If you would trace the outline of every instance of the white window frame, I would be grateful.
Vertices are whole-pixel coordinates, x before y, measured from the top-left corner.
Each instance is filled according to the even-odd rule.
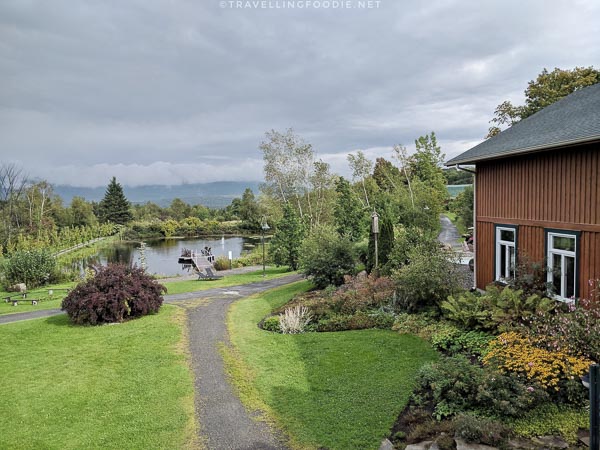
[[[494,268],[496,281],[506,282],[510,279],[514,279],[514,274],[516,271],[517,245],[517,227],[509,225],[495,225],[495,264]],[[510,273],[512,264],[513,278],[505,278],[501,277],[501,256],[503,251],[505,251],[505,268],[504,266],[505,273]],[[513,233],[514,241],[501,240],[501,235],[502,231],[509,231]],[[513,254],[512,259],[509,248],[513,248]]]
[[[578,233],[574,232],[564,231],[548,230],[546,238],[547,244],[547,262],[548,266],[547,275],[547,282],[553,286],[554,278],[554,260],[553,255],[561,255],[561,291],[554,294],[554,299],[568,303],[573,303],[577,294],[578,286],[577,280],[578,278],[578,268],[577,264],[578,260],[579,244]],[[573,258],[573,297],[566,297],[567,279],[565,260],[568,256]],[[574,239],[574,251],[558,249],[553,248],[553,237]]]

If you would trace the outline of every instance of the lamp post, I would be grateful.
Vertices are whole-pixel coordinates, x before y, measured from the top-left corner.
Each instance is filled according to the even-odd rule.
[[[376,271],[378,268],[378,245],[379,223],[379,216],[376,211],[373,211],[372,215],[371,216],[372,222],[371,227],[371,231],[374,236],[375,261],[374,267]]]
[[[600,365],[595,364],[590,366],[589,374],[582,378],[582,382],[586,388],[588,388],[590,392],[590,437],[589,450],[600,450]]]
[[[261,237],[263,254],[263,279],[266,275],[265,260],[265,232],[270,229],[265,217],[263,217],[261,221],[261,229],[262,233]]]

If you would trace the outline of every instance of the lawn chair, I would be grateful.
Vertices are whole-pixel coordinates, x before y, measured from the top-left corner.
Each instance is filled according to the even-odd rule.
[[[220,275],[216,275],[212,270],[212,268],[208,267],[205,269],[209,278],[215,280],[223,278],[224,277]]]

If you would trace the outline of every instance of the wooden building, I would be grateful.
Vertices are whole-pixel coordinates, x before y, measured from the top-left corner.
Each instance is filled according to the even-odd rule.
[[[552,283],[557,298],[564,300],[589,297],[593,288],[590,280],[600,279],[600,83],[580,90],[553,104],[447,162],[447,166],[475,165],[475,286],[483,290],[490,282],[506,280],[513,277],[520,257],[533,262],[544,262],[547,266],[547,281]]]

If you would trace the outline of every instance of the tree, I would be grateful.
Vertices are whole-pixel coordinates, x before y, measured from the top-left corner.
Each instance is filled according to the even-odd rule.
[[[129,202],[125,196],[121,185],[117,182],[115,177],[112,177],[105,194],[99,205],[100,220],[103,222],[111,222],[117,224],[125,224],[132,220],[132,215]]]
[[[179,198],[174,198],[169,207],[169,213],[170,217],[177,221],[180,221],[187,217],[191,216],[192,212],[192,209],[189,204],[185,202]]]
[[[334,216],[337,232],[342,236],[348,238],[351,242],[355,242],[359,240],[362,234],[362,228],[364,216],[363,211],[358,199],[354,193],[349,182],[341,176],[336,182],[335,187],[337,194],[337,199],[334,208]]]
[[[501,130],[501,126],[511,126],[572,93],[580,89],[600,82],[600,71],[596,70],[591,66],[586,68],[582,67],[576,67],[571,70],[564,70],[556,68],[550,73],[545,67],[535,80],[530,80],[525,91],[525,105],[514,106],[510,101],[506,100],[496,107],[490,123],[494,124],[489,130],[486,139],[498,134]]]
[[[273,130],[266,133],[266,140],[261,143],[259,147],[263,153],[265,180],[264,192],[271,194],[284,203],[293,201],[300,217],[304,217],[304,210],[302,204],[303,197],[308,196],[308,202],[310,206],[309,179],[313,167],[314,153],[311,145],[307,143],[290,128],[284,134]]]
[[[375,164],[373,171],[373,177],[380,190],[391,192],[397,188],[401,181],[401,174],[398,168],[396,167],[389,161],[384,158],[377,158]]]
[[[271,240],[269,247],[269,252],[273,260],[277,266],[286,265],[292,270],[297,270],[299,263],[299,254],[304,234],[303,226],[291,205],[288,202],[284,207],[284,212],[282,218],[277,225],[276,231]]]
[[[474,192],[473,186],[469,186],[459,194],[458,194],[453,203],[452,206],[453,211],[458,215],[459,221],[463,224],[465,228],[472,227],[473,225]]]
[[[361,184],[364,196],[364,200],[361,199],[364,207],[370,207],[369,197],[366,185],[366,180],[371,174],[373,166],[372,161],[368,160],[362,151],[358,150],[356,155],[348,154],[347,159],[352,170],[353,181],[359,180]]]
[[[74,226],[92,226],[97,224],[97,219],[94,214],[92,204],[88,202],[82,197],[75,196],[71,201],[70,207],[67,210],[69,225]]]
[[[14,164],[1,163],[0,166],[0,207],[1,243],[4,249],[11,245],[15,235],[18,233],[18,229],[21,225],[21,218],[20,205],[23,200],[25,190],[27,183],[27,177],[21,168]]]
[[[355,267],[355,259],[353,254],[352,245],[347,238],[338,234],[331,226],[322,225],[314,228],[310,234],[302,243],[300,261],[300,266],[306,276],[311,277],[313,281],[318,288],[324,288],[330,285],[334,285],[338,286],[344,283],[344,276],[353,274]]]
[[[259,206],[256,200],[253,192],[251,188],[246,188],[242,196],[239,206],[239,218],[243,221],[245,226],[250,229],[260,229],[260,211]]]

